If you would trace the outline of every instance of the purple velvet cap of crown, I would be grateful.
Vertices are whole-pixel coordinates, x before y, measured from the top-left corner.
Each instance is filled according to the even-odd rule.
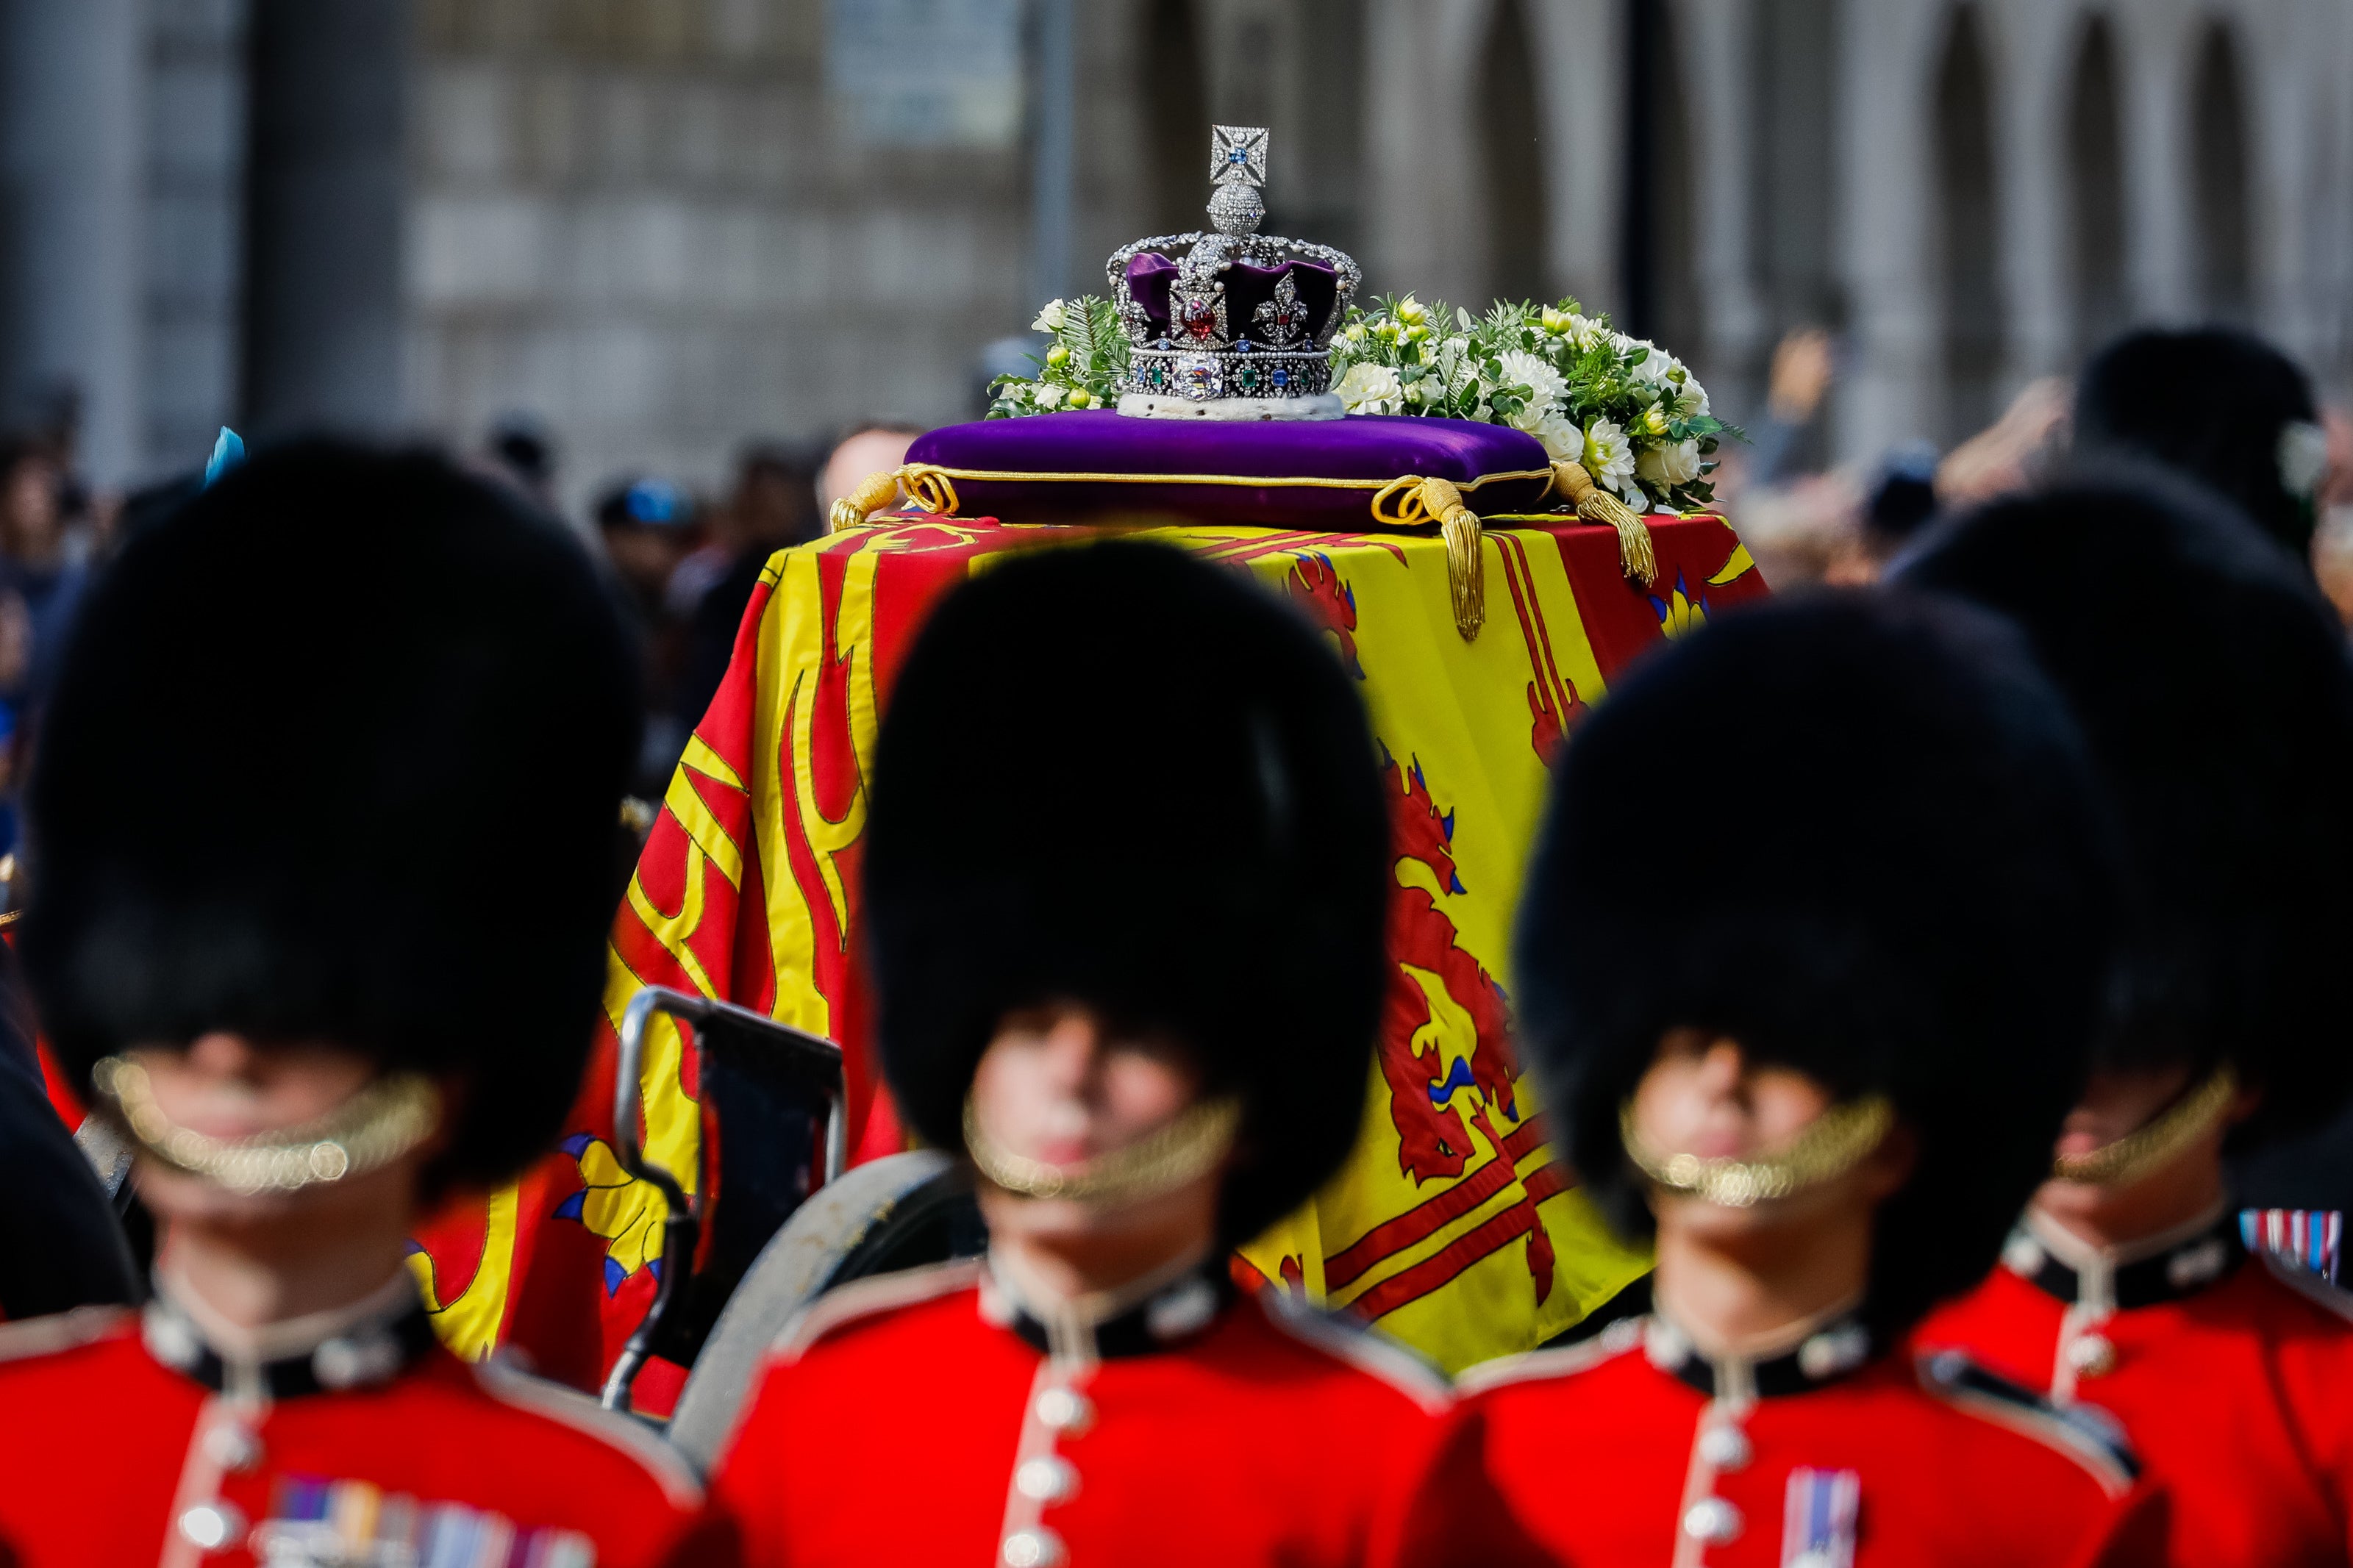
[[[1224,273],[1229,337],[1266,341],[1255,326],[1257,307],[1273,299],[1277,285],[1286,274],[1292,276],[1298,302],[1304,308],[1303,330],[1311,338],[1321,331],[1337,304],[1338,273],[1333,268],[1306,260],[1291,260],[1275,267],[1262,267],[1242,262],[1229,263]],[[1148,324],[1146,342],[1154,342],[1171,334],[1170,290],[1179,273],[1179,263],[1157,252],[1147,251],[1130,258],[1125,269],[1125,286]]]
[[[1179,516],[1192,521],[1334,530],[1368,525],[1373,488],[1323,488],[1301,480],[1347,479],[1382,483],[1408,476],[1443,478],[1465,488],[1490,474],[1529,475],[1464,489],[1465,500],[1480,514],[1538,510],[1549,482],[1549,458],[1536,438],[1505,426],[1438,418],[1368,416],[1328,421],[1234,422],[1127,417],[1109,410],[1082,410],[949,426],[917,438],[906,460],[950,469],[961,516],[992,515],[1016,522],[1113,513]],[[1195,476],[1263,478],[1264,485],[1188,482]],[[1151,483],[1054,476],[1167,475]],[[976,473],[1036,477],[972,478]]]

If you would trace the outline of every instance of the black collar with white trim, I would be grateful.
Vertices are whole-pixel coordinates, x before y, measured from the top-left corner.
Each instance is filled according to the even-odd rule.
[[[207,1330],[204,1309],[175,1297],[169,1283],[160,1277],[142,1315],[142,1342],[157,1362],[215,1392],[280,1401],[383,1384],[430,1351],[437,1341],[432,1323],[406,1269],[384,1288],[348,1309],[309,1316],[246,1334],[216,1323]]]
[[[1152,1276],[1129,1288],[1063,1303],[1036,1303],[1014,1284],[1001,1260],[992,1257],[982,1279],[982,1309],[990,1321],[1008,1329],[1037,1350],[1064,1360],[1113,1360],[1162,1352],[1208,1329],[1238,1296],[1220,1257]]]
[[[1701,1350],[1687,1332],[1657,1310],[1643,1321],[1642,1337],[1645,1352],[1652,1364],[1711,1398],[1729,1402],[1783,1396],[1810,1392],[1833,1384],[1859,1370],[1872,1359],[1874,1342],[1857,1303],[1806,1321],[1749,1353],[1712,1355]]]
[[[2109,1310],[2130,1310],[2189,1298],[2232,1275],[2246,1255],[2236,1221],[2224,1205],[2181,1226],[2126,1247],[2096,1248],[2030,1211],[2004,1248],[2003,1262],[2008,1268],[2060,1301]]]

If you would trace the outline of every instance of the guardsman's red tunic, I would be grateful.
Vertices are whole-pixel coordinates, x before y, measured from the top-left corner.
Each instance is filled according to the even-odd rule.
[[[2014,1236],[2001,1267],[1977,1290],[1931,1317],[1918,1332],[1921,1345],[1954,1345],[2005,1374],[2069,1402],[2110,1412],[2168,1496],[2171,1521],[2166,1562],[2189,1568],[2347,1563],[2353,1556],[2353,1297],[2282,1258],[2247,1257],[2231,1215],[2219,1213],[2126,1252],[2101,1253],[2036,1219]]]
[[[641,1568],[728,1562],[691,1474],[654,1438],[573,1394],[492,1368],[471,1368],[440,1349],[406,1275],[360,1309],[266,1331],[252,1360],[224,1357],[188,1315],[160,1298],[143,1312],[98,1308],[0,1327],[0,1563],[17,1568],[244,1568],[250,1564],[414,1564],[416,1568]]]
[[[1005,1568],[1345,1567],[1398,1561],[1407,1510],[1432,1459],[1449,1400],[1439,1380],[1403,1353],[1268,1293],[1238,1297],[1221,1276],[1201,1271],[1093,1314],[1040,1321],[977,1261],[854,1283],[821,1300],[778,1352],[714,1481],[714,1501],[738,1525],[746,1563],[761,1568],[1002,1563]]]
[[[1596,1342],[1491,1363],[1464,1378],[1462,1419],[1482,1425],[1487,1474],[1520,1526],[1567,1568],[1610,1568],[1629,1563],[1739,1568],[1902,1568],[2140,1563],[2154,1536],[2158,1501],[2136,1484],[2128,1458],[2025,1394],[1955,1359],[1916,1366],[1905,1355],[1873,1355],[1868,1332],[1851,1318],[1823,1324],[1773,1357],[1709,1359],[1662,1317],[1614,1323]]]

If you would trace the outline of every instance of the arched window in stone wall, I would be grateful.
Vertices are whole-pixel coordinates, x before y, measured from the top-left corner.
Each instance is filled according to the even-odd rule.
[[[1486,217],[1488,292],[1495,299],[1541,299],[1548,293],[1547,229],[1539,78],[1535,68],[1534,38],[1523,0],[1494,0],[1481,58],[1477,96]]]
[[[1638,31],[1633,60],[1642,84],[1629,114],[1624,272],[1619,305],[1630,330],[1668,345],[1680,355],[1697,354],[1704,327],[1696,283],[1695,200],[1691,125],[1682,37],[1673,0],[1632,0],[1628,12]]]
[[[2131,315],[2126,261],[2126,205],[2120,105],[2113,27],[2105,15],[2094,15],[2084,29],[2073,64],[2067,113],[2067,213],[2073,343],[2078,357],[2086,356],[2125,327]]]
[[[2208,28],[2200,45],[2193,85],[2191,135],[2192,254],[2197,306],[2211,319],[2242,322],[2253,315],[2253,242],[2248,127],[2240,52],[2229,23],[2218,20]]]
[[[1936,78],[1934,140],[1937,204],[1936,238],[1941,277],[1942,333],[1946,376],[1946,437],[1958,440],[1986,426],[1996,415],[2005,334],[2000,273],[2000,217],[1992,140],[1991,74],[1978,6],[1966,3],[1954,7]]]
[[[1199,26],[1194,0],[1150,0],[1145,17],[1139,66],[1149,161],[1150,217],[1148,233],[1187,232],[1201,226],[1206,190],[1208,107]]]

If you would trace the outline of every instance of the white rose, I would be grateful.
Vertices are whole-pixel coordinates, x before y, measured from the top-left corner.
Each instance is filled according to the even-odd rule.
[[[1032,323],[1031,331],[1053,333],[1060,332],[1065,323],[1065,301],[1059,298],[1047,303],[1040,310]]]
[[[1036,386],[1031,397],[1039,407],[1049,410],[1058,408],[1065,398],[1065,389],[1059,384],[1051,383],[1039,383]]]
[[[1350,413],[1365,415],[1402,413],[1404,392],[1396,369],[1366,362],[1352,364],[1334,390]]]
[[[1634,483],[1635,459],[1630,443],[1618,424],[1605,417],[1598,419],[1582,432],[1581,449],[1578,460],[1597,484],[1622,492],[1631,489],[1639,493],[1640,487]]]
[[[1702,468],[1697,439],[1688,439],[1683,442],[1654,447],[1642,452],[1637,459],[1636,470],[1639,476],[1662,493],[1697,479]]]
[[[1708,395],[1694,376],[1687,379],[1674,403],[1674,411],[1677,417],[1685,420],[1692,420],[1708,416],[1711,406]]]
[[[1534,426],[1523,426],[1542,442],[1549,458],[1556,461],[1581,461],[1585,442],[1584,433],[1575,424],[1557,413],[1546,413]]]
[[[1566,388],[1565,379],[1549,362],[1535,354],[1521,351],[1509,351],[1500,355],[1499,362],[1504,383],[1527,387],[1534,395],[1534,401],[1540,405],[1549,405],[1557,399]]]
[[[1651,345],[1638,342],[1630,346],[1630,354],[1634,348],[1646,351],[1641,359],[1630,367],[1629,374],[1636,384],[1662,389],[1669,385],[1669,376],[1676,363],[1672,356]]]

